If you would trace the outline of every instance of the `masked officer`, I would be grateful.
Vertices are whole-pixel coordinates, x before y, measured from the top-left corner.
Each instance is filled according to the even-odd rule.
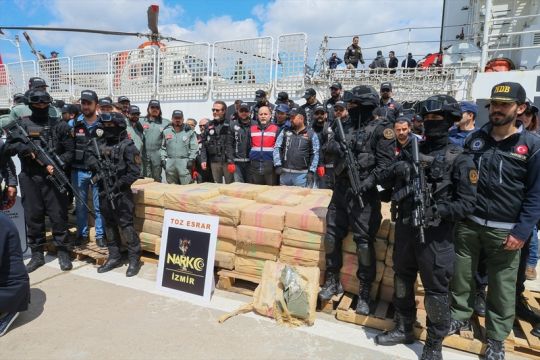
[[[314,109],[319,105],[322,105],[316,97],[316,91],[312,88],[307,88],[304,93],[303,97],[306,101],[306,103],[301,106],[301,107],[306,114],[306,126],[311,127]]]
[[[271,123],[271,111],[269,107],[263,105],[259,110],[257,123],[252,125],[250,129],[251,143],[251,147],[249,155],[250,161],[250,183],[265,185],[276,185],[276,178],[274,170],[273,157],[273,152],[279,129],[277,125]]]
[[[452,301],[452,323],[449,333],[454,333],[470,327],[469,320],[472,314],[475,294],[473,273],[477,268],[479,256],[483,250],[485,256],[489,289],[487,294],[486,325],[487,346],[485,355],[486,359],[503,359],[505,354],[504,341],[512,330],[515,312],[516,284],[521,249],[529,238],[540,216],[540,140],[536,134],[526,131],[516,121],[519,114],[526,109],[526,96],[524,88],[518,83],[506,82],[495,85],[492,89],[489,110],[489,122],[466,139],[465,148],[473,157],[478,170],[478,188],[475,212],[465,220],[458,223],[455,232],[456,266],[451,285]]]
[[[151,177],[157,182],[161,182],[162,178],[161,148],[163,137],[163,129],[171,122],[167,119],[162,117],[162,112],[159,100],[151,100],[148,105],[146,117],[142,117],[139,121],[143,128],[144,140],[144,147],[146,154],[145,158],[143,159],[146,172],[146,176]]]
[[[276,141],[273,153],[274,163],[276,174],[280,176],[280,185],[296,186],[312,188],[315,184],[315,173],[317,169],[319,161],[319,141],[317,136],[313,130],[305,126],[305,113],[302,108],[292,108],[291,113],[292,129],[280,133]]]
[[[318,182],[318,187],[322,189],[333,189],[335,180],[334,177],[334,162],[335,164],[334,154],[327,147],[333,142],[334,131],[332,128],[332,123],[328,122],[326,108],[324,106],[315,107],[313,129],[317,134],[319,138],[320,148],[319,167],[317,168]],[[333,106],[346,110],[346,105],[343,101],[339,101]],[[346,111],[339,111],[341,117],[349,115]],[[332,107],[332,114],[334,114],[334,107]]]
[[[17,190],[18,181],[17,180],[16,168],[14,163],[10,157],[5,151],[4,145],[5,145],[0,137],[0,210],[7,209],[11,208],[16,202]],[[2,182],[5,181],[5,188],[1,188]]]
[[[162,165],[165,170],[167,183],[172,184],[188,185],[191,181],[191,170],[197,155],[198,147],[196,133],[187,125],[183,121],[183,112],[180,110],[174,110],[172,116],[172,123],[163,130],[163,144],[161,149]]]
[[[131,186],[140,176],[140,166],[142,162],[140,154],[132,140],[127,138],[125,117],[120,113],[103,113],[99,127],[102,133],[99,149],[92,145],[87,158],[87,163],[94,175],[94,181],[97,181],[100,191],[100,203],[106,224],[107,234],[108,260],[97,269],[98,273],[107,272],[122,265],[120,248],[122,238],[127,243],[129,264],[126,273],[127,277],[135,276],[139,272],[141,249],[140,240],[133,224],[134,204]],[[95,175],[100,175],[98,170],[107,162],[102,160],[109,160],[114,173],[114,179],[103,179]],[[110,187],[110,194],[106,193],[105,181],[109,181]]]
[[[251,147],[251,141],[250,128],[252,124],[250,117],[250,106],[246,103],[239,104],[238,119],[231,122],[231,127],[228,135],[227,144],[228,157],[234,161],[234,163],[228,165],[228,167],[234,167],[234,181],[245,183],[249,181],[249,169],[250,163],[249,154]]]
[[[97,185],[91,183],[91,173],[88,168],[85,159],[91,138],[97,137],[96,131],[101,117],[97,114],[98,108],[98,98],[96,93],[91,90],[85,90],[81,92],[81,109],[82,115],[74,122],[73,131],[75,151],[72,166],[72,181],[73,185],[85,200],[88,196],[88,189],[91,185],[92,191],[92,201],[96,217],[95,224],[96,243],[101,247],[105,247],[105,231],[100,211],[99,192]],[[79,246],[89,241],[88,213],[86,208],[80,201],[76,201],[76,207],[77,229],[77,238],[74,245]]]
[[[233,175],[234,173],[233,168],[228,164],[234,164],[233,160],[228,157],[229,155],[226,150],[227,139],[230,129],[230,122],[225,119],[225,115],[227,107],[226,103],[222,101],[215,101],[213,105],[212,111],[214,119],[205,126],[201,152],[201,164],[202,170],[210,168],[215,183],[222,183],[224,178],[226,184],[232,183],[234,179]]]
[[[437,95],[429,98],[420,104],[421,113],[425,120],[426,139],[418,146],[418,138],[409,133],[410,128],[409,119],[399,116],[394,126],[399,132],[397,146],[398,160],[388,173],[388,178],[394,185],[392,200],[392,217],[396,224],[396,234],[393,257],[394,265],[394,296],[393,303],[396,310],[397,325],[394,329],[376,337],[375,342],[381,345],[391,345],[414,342],[413,326],[416,320],[416,308],[414,286],[419,272],[425,289],[424,305],[427,313],[427,337],[421,359],[442,359],[442,342],[450,327],[449,284],[454,266],[453,230],[455,222],[466,217],[474,211],[477,176],[477,172],[471,157],[463,154],[460,147],[448,143],[448,130],[461,115],[460,106],[454,98],[444,95]],[[426,183],[420,190],[420,194],[428,201],[422,204],[415,201],[415,179],[420,182],[423,176]],[[413,163],[413,144],[415,142],[421,158],[417,169]],[[419,220],[424,220],[423,235],[419,226],[415,224]],[[414,213],[421,205],[423,213]],[[416,218],[423,215],[422,219]]]
[[[341,290],[339,275],[342,264],[342,243],[350,225],[357,248],[358,264],[357,276],[360,281],[360,291],[356,309],[357,313],[364,315],[369,314],[369,298],[371,285],[376,275],[375,253],[373,245],[382,217],[380,212],[381,206],[377,186],[381,182],[383,174],[394,159],[395,136],[391,124],[385,120],[373,118],[373,110],[378,106],[379,97],[375,89],[369,86],[357,86],[343,96],[348,103],[349,111],[339,102],[335,105],[336,121],[341,121],[345,135],[345,140],[336,135],[326,151],[333,153],[335,160],[335,173],[336,181],[332,198],[327,213],[327,230],[325,236],[326,266],[326,280],[319,294],[320,301],[327,301]],[[359,199],[352,193],[348,172],[356,170],[361,181],[359,185],[363,207],[361,207]],[[358,169],[351,168],[345,160],[344,146],[348,147],[357,161]]]
[[[67,123],[58,119],[49,117],[49,109],[52,99],[47,92],[40,90],[33,90],[28,93],[28,103],[32,112],[31,116],[22,118],[16,121],[30,137],[27,138],[13,126],[8,130],[8,141],[5,146],[7,155],[18,155],[21,161],[21,171],[19,178],[22,194],[22,200],[26,221],[28,242],[32,253],[32,257],[26,268],[29,273],[44,265],[45,225],[45,214],[49,217],[51,223],[53,238],[53,242],[57,249],[58,258],[61,270],[66,271],[72,268],[69,250],[70,245],[67,230],[67,198],[65,194],[61,193],[49,178],[54,172],[53,164],[47,163],[36,156],[28,142],[31,141],[57,155],[61,163],[69,165],[73,158],[73,143]]]

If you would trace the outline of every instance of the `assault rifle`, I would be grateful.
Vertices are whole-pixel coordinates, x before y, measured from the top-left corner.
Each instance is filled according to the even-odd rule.
[[[72,191],[73,195],[83,204],[91,215],[95,218],[95,214],[88,206],[86,201],[78,191],[73,186],[62,169],[65,164],[54,151],[50,146],[50,145],[41,135],[39,138],[42,143],[46,144],[46,148],[44,148],[31,139],[26,130],[22,127],[18,121],[14,121],[7,130],[11,136],[21,140],[25,144],[29,146],[34,156],[34,160],[40,165],[44,167],[50,165],[53,167],[53,171],[52,175],[47,172],[46,178],[53,183],[53,184],[61,193],[65,194],[68,189]],[[16,132],[19,134],[14,134]]]
[[[91,141],[95,151],[98,162],[97,163],[97,168],[96,175],[92,177],[91,182],[92,184],[96,184],[101,180],[103,184],[103,189],[105,193],[106,198],[110,205],[112,210],[115,211],[116,209],[115,201],[119,194],[113,192],[116,176],[116,172],[113,164],[109,156],[102,155],[96,138],[94,137]]]
[[[420,163],[418,140],[416,136],[413,136],[411,140],[412,142],[412,177],[411,181],[413,197],[413,208],[411,216],[411,221],[413,226],[418,228],[419,232],[419,240],[421,244],[425,244],[425,238],[424,231],[426,224],[425,211],[426,207],[429,202],[429,190],[427,186],[424,169]]]
[[[364,204],[362,199],[361,186],[361,181],[359,175],[359,166],[356,158],[353,154],[347,143],[343,127],[340,119],[336,117],[335,121],[337,130],[338,130],[339,140],[337,139],[341,148],[345,154],[345,162],[347,166],[348,177],[351,184],[351,188],[354,195],[357,199],[361,208],[363,208]]]

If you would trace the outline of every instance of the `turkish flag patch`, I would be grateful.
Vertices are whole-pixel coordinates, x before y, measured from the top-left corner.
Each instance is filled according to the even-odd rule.
[[[520,155],[524,155],[528,153],[528,147],[525,145],[520,145],[515,148],[515,152]]]

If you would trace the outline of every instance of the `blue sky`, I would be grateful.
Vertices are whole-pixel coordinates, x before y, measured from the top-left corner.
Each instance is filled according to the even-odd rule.
[[[262,36],[273,36],[277,41],[277,36],[284,33],[303,32],[308,33],[310,54],[313,58],[325,34],[334,35],[348,35],[342,39],[332,40],[329,47],[343,49],[350,43],[349,35],[392,29],[408,26],[440,26],[442,0],[429,1],[417,0],[398,1],[384,0],[190,0],[182,1],[156,0],[0,0],[0,26],[22,26],[43,25],[66,27],[94,28],[121,31],[146,32],[146,10],[149,4],[156,3],[160,5],[159,27],[162,34],[193,41],[213,42],[219,40],[224,40]],[[30,31],[31,36],[37,49],[48,56],[51,50],[59,51],[61,57],[134,48],[145,40],[136,38]],[[368,47],[404,41],[408,35],[404,32],[361,38],[361,46]],[[16,48],[6,41],[0,39],[0,52],[5,63],[17,61]],[[12,38],[19,33],[24,60],[34,59],[21,31],[9,31],[3,38]],[[438,39],[437,31],[417,32],[417,39]],[[431,44],[417,45],[414,52],[422,54],[436,50]],[[395,46],[398,56],[406,52],[405,46]],[[365,50],[365,58],[374,57],[376,50]],[[422,13],[415,10],[422,5]],[[383,48],[385,54],[391,48]],[[380,11],[389,8],[393,11]]]

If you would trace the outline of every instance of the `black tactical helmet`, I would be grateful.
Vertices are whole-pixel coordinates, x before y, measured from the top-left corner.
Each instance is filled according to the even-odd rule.
[[[53,102],[52,98],[46,91],[42,90],[30,90],[29,92],[28,90],[26,101],[27,99],[28,104],[32,104],[43,103],[49,104]]]
[[[438,95],[432,96],[418,104],[418,110],[419,114],[423,117],[430,113],[443,115],[447,119],[453,122],[461,120],[462,114],[461,108],[458,102],[452,97],[448,95],[442,95]]]
[[[349,91],[345,91],[343,95],[343,101],[348,102],[354,103],[360,106],[371,106],[375,108],[379,105],[379,95],[377,91],[371,86],[364,85],[360,85],[355,87]]]
[[[126,129],[127,127],[126,120],[123,114],[115,112],[105,112],[101,114],[100,118],[101,116],[102,127],[105,128],[112,127],[116,127],[122,129]]]

